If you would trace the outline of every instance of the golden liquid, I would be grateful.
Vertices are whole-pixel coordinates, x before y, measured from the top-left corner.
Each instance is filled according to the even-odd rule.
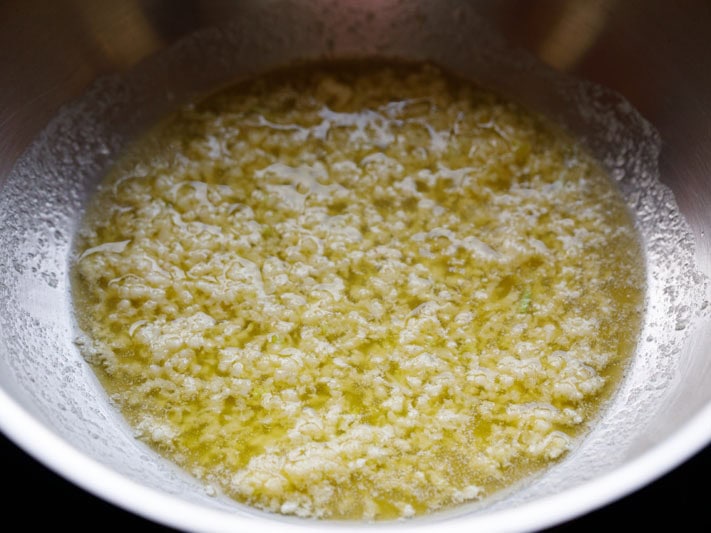
[[[407,517],[482,498],[563,457],[619,380],[638,340],[644,285],[642,254],[632,221],[617,190],[599,166],[573,141],[524,109],[427,65],[365,64],[307,65],[248,81],[180,111],[135,147],[105,180],[87,216],[79,241],[74,285],[77,315],[88,338],[81,347],[138,436],[198,477],[241,502],[285,514],[347,519]]]

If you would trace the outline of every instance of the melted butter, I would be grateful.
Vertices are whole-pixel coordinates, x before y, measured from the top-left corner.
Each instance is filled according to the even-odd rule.
[[[643,298],[643,256],[631,219],[610,179],[580,147],[540,119],[513,104],[426,65],[349,65],[302,67],[251,80],[180,111],[136,147],[105,180],[87,216],[78,245],[74,288],[80,325],[92,341],[82,347],[112,397],[140,437],[187,470],[240,501],[273,511],[304,516],[356,519],[407,517],[486,497],[564,456],[617,384],[637,341]]]

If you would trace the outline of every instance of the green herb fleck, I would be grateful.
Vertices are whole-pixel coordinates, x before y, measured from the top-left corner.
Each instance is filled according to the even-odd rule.
[[[525,313],[529,311],[531,300],[531,290],[527,287],[525,290],[519,303],[519,313]]]

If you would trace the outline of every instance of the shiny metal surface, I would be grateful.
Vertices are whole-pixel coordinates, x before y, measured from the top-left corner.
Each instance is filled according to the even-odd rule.
[[[187,58],[157,71],[140,70],[154,54],[166,50],[197,30],[207,28],[247,27],[233,38],[248,38],[250,16],[260,9],[275,9],[273,36],[282,40],[276,48],[257,41],[251,54],[222,61],[246,74],[285,57],[333,52],[333,46],[342,53],[365,51],[407,55],[407,40],[388,39],[390,24],[406,12],[420,22],[423,36],[413,40],[413,55],[444,54],[450,46],[453,57],[461,57],[473,38],[452,26],[453,37],[445,43],[425,38],[448,29],[441,26],[471,11],[508,45],[525,50],[554,69],[617,91],[652,124],[662,138],[659,165],[661,181],[670,187],[692,233],[697,270],[711,277],[711,55],[707,54],[711,38],[711,4],[703,0],[679,3],[660,0],[581,0],[441,2],[441,18],[434,5],[413,14],[413,3],[390,1],[274,1],[257,8],[258,2],[191,0],[86,0],[5,0],[0,6],[0,197],[8,192],[9,177],[20,157],[64,105],[82,96],[98,78],[136,71],[156,114],[173,104],[160,98],[167,86],[178,95],[188,95],[226,81],[214,68]],[[522,530],[553,523],[603,504],[666,472],[711,441],[711,320],[702,307],[692,320],[671,380],[656,403],[653,419],[631,430],[638,432],[611,472],[593,473],[610,489],[608,498],[584,486],[569,497],[588,499],[571,507],[572,511],[550,518],[531,512],[531,527],[512,518],[507,529],[501,516],[495,529]],[[6,415],[0,414],[0,428],[29,451],[75,481],[126,508],[174,525],[171,517],[146,511],[121,493],[135,487],[130,469],[118,473],[132,481],[122,484],[110,480],[100,485],[70,477],[59,457],[44,455],[36,441],[48,431],[61,436],[72,462],[91,454],[91,447],[62,437],[61,421],[53,420],[26,385],[15,380],[9,356],[0,349],[0,403],[7,401]],[[542,92],[544,85],[518,82],[505,87],[525,99],[549,104],[552,110],[561,105]],[[303,47],[289,50],[290,32],[334,33],[335,41],[321,50],[306,37],[293,40]],[[118,134],[129,136],[154,116],[149,113],[113,123]],[[634,482],[616,482],[615,469],[634,474]],[[355,19],[365,20],[365,34],[349,33]],[[709,299],[707,282],[699,276],[700,299]],[[0,339],[9,339],[15,333],[7,326],[0,329]],[[318,20],[313,28],[298,28],[303,20]],[[80,208],[82,199],[69,199],[67,206]],[[157,508],[173,496],[169,494],[157,498]],[[67,418],[83,416],[80,405]],[[96,477],[106,477],[102,466],[96,466]],[[37,425],[24,431],[21,426],[30,420]],[[188,512],[200,513],[198,501]],[[98,463],[111,464],[104,458],[94,458]]]

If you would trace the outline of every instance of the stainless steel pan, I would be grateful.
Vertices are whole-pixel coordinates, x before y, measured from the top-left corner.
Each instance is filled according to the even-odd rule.
[[[709,278],[711,271],[711,69],[711,10],[703,0],[678,3],[640,0],[540,1],[279,1],[64,0],[55,2],[8,0],[0,4],[0,382],[0,429],[23,449],[71,481],[132,512],[184,530],[227,531],[250,527],[273,531],[304,527],[304,522],[267,515],[207,495],[201,486],[135,441],[74,346],[67,271],[72,239],[86,202],[101,175],[127,142],[167,111],[205,91],[284,62],[304,58],[381,55],[434,60],[561,121],[605,163],[635,212],[646,244],[649,279],[648,313],[639,349],[621,387],[592,430],[569,457],[543,475],[483,506],[462,508],[411,522],[425,529],[441,527],[442,521],[455,530],[530,531],[577,516],[629,493],[665,473],[711,442],[711,320]],[[376,524],[371,529],[391,529],[394,524]]]

